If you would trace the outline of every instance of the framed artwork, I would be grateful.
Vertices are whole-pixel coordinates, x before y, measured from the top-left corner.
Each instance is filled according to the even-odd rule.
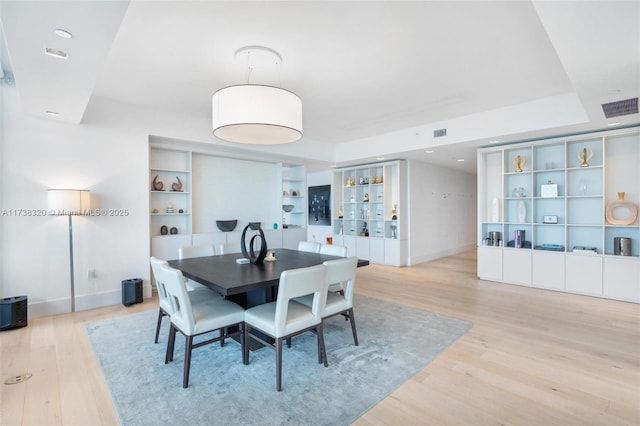
[[[308,207],[308,221],[309,225],[331,226],[331,209],[330,205],[331,185],[324,185],[320,186],[308,187],[308,198],[309,202]]]

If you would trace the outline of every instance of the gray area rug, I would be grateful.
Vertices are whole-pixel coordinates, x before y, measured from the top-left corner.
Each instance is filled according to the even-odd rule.
[[[315,335],[307,333],[293,339],[292,347],[283,349],[283,392],[275,390],[275,352],[267,347],[251,353],[249,366],[243,365],[240,345],[233,341],[222,347],[214,344],[195,349],[193,353],[189,388],[182,389],[184,337],[177,335],[174,361],[165,366],[164,358],[168,333],[168,319],[164,319],[159,344],[153,344],[157,314],[155,310],[88,324],[87,331],[111,394],[122,425],[348,425],[414,375],[471,328],[471,323],[357,295],[354,306],[360,346],[354,346],[349,323],[342,317],[333,317],[324,322],[329,368],[317,363],[317,348]]]

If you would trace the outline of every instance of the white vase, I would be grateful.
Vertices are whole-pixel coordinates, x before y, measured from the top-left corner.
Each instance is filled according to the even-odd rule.
[[[526,221],[526,205],[523,201],[519,201],[517,207],[518,223],[525,223]]]

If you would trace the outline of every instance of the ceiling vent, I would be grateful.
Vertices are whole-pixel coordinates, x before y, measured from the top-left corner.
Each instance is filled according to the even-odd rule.
[[[446,136],[447,129],[446,128],[442,129],[434,130],[433,136],[434,138]]]
[[[602,105],[603,111],[606,118],[609,118],[639,113],[638,112],[638,97],[619,101],[603,104]]]

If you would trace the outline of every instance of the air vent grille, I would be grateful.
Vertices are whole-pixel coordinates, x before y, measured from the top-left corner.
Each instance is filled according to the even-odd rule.
[[[603,111],[606,118],[618,117],[619,116],[634,114],[638,113],[638,97],[619,101],[603,104],[602,105]]]
[[[434,130],[434,138],[446,136],[447,129],[445,128],[443,129]]]

